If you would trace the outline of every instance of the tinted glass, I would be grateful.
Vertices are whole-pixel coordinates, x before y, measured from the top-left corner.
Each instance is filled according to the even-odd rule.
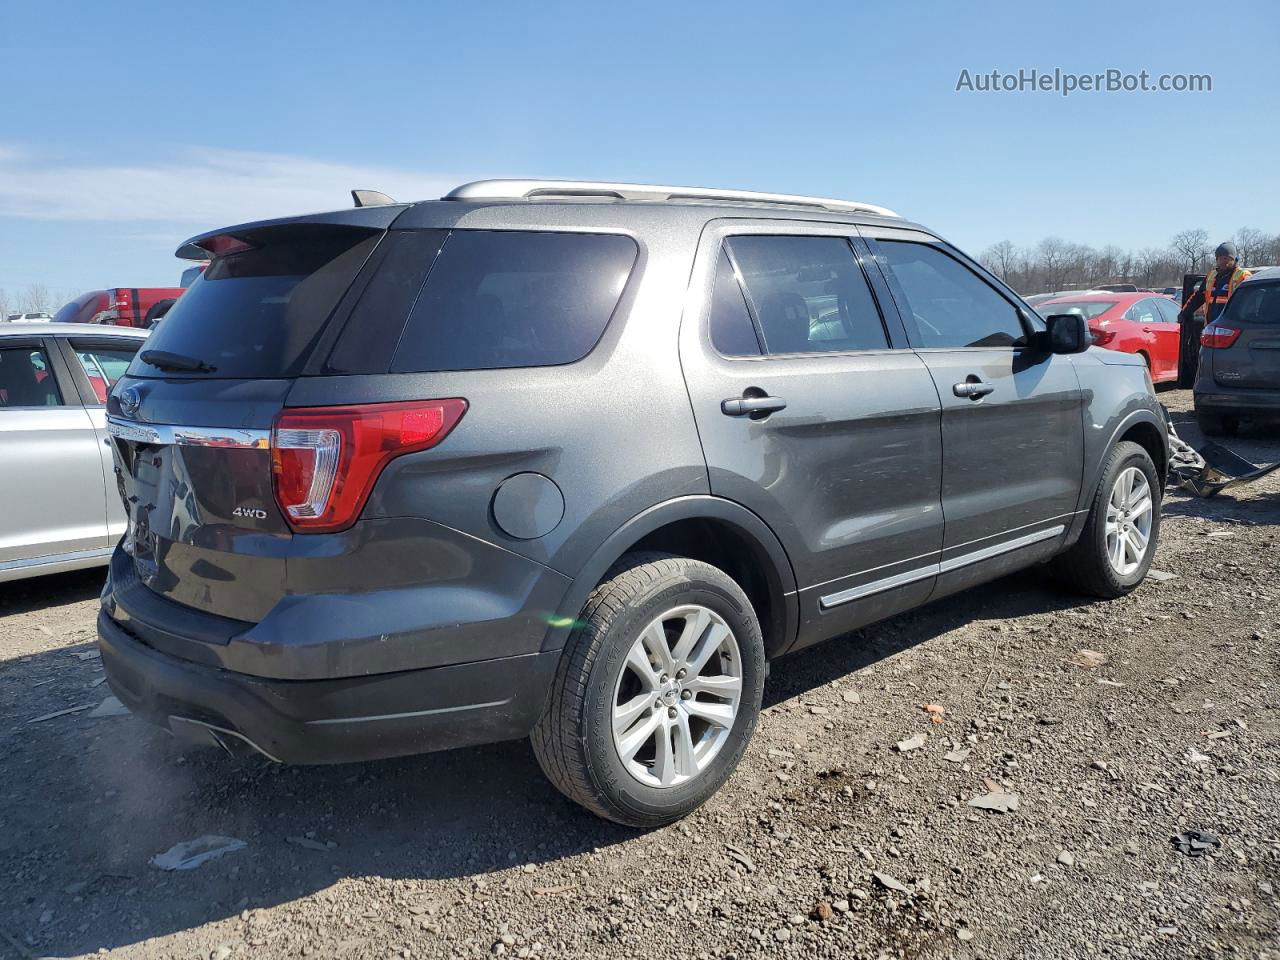
[[[47,357],[42,349],[24,348],[0,348],[0,408],[57,406],[61,404],[61,396]]]
[[[710,314],[710,332],[713,345],[718,352],[727,356],[744,356],[759,355],[761,350],[742,290],[726,253],[722,248],[719,256]]]
[[[264,232],[255,248],[216,258],[175,304],[147,341],[146,351],[167,352],[202,361],[215,369],[205,373],[183,372],[183,376],[226,378],[279,377],[297,375],[334,308],[382,234],[364,229],[301,226],[274,233]],[[132,367],[135,376],[172,375],[137,358]]]
[[[768,354],[846,351],[887,348],[888,342],[874,299],[847,240],[838,237],[764,236],[739,236],[728,241],[756,315]]]
[[[84,347],[73,344],[78,358],[100,403],[105,403],[110,388],[124,374],[137,351],[137,347],[124,348]]]
[[[1025,341],[1025,333],[1014,306],[969,268],[937,248],[925,244],[900,241],[879,241],[880,252],[906,297],[904,317],[909,330],[914,330],[916,345],[926,348],[993,347],[1022,345]],[[1041,304],[1038,309],[1042,315],[1051,315],[1057,308]]]
[[[417,372],[559,365],[582,359],[599,340],[621,296],[638,252],[634,241],[623,236],[562,233],[454,231],[445,242],[414,305],[391,365],[392,372]]]
[[[1228,322],[1246,325],[1259,324],[1280,324],[1280,284],[1268,282],[1245,285],[1239,288],[1228,303],[1227,311],[1221,319]]]
[[[428,273],[448,234],[444,229],[390,232],[354,285],[349,295],[355,302],[336,345],[328,358],[325,369],[331,373],[372,373],[385,372]]]
[[[1116,305],[1116,301],[1065,301],[1063,302],[1055,302],[1041,303],[1036,309],[1041,315],[1046,317],[1057,314],[1074,314],[1083,316],[1088,320],[1096,319]]]

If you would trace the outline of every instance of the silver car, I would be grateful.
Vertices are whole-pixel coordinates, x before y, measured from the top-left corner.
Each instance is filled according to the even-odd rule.
[[[106,563],[127,522],[116,485],[104,407],[107,394],[145,340],[145,330],[42,322],[5,324],[0,330],[0,538],[0,582]]]
[[[1202,332],[1200,362],[1194,389],[1194,401],[1197,420],[1204,433],[1213,436],[1235,433],[1243,419],[1280,421],[1280,268],[1261,268],[1238,288],[1217,320]]]

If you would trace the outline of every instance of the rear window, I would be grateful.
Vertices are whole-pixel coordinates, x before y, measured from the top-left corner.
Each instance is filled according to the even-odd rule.
[[[1222,320],[1244,324],[1280,324],[1280,283],[1265,283],[1261,284],[1247,284],[1239,288],[1229,301]]]
[[[181,297],[148,340],[144,350],[175,354],[203,362],[214,368],[208,372],[180,374],[210,378],[290,377],[300,372],[334,308],[361,267],[383,232],[360,228],[300,225],[269,230],[250,238],[253,248],[216,258]],[[174,375],[144,362],[140,354],[131,367],[132,374],[144,376]]]
[[[558,365],[574,362],[586,356],[600,339],[621,296],[636,259],[637,247],[631,238],[614,235],[539,232],[455,231],[449,235],[430,267],[391,360],[391,372],[449,371]]]
[[[1048,316],[1060,314],[1073,314],[1082,316],[1087,320],[1096,319],[1116,305],[1119,301],[1082,301],[1080,302],[1052,302],[1039,304],[1036,309],[1043,316]]]

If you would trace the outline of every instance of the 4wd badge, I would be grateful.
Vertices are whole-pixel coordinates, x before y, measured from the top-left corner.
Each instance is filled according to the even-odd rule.
[[[266,519],[268,515],[264,509],[247,507],[236,507],[232,512],[233,516],[237,517],[261,520]]]

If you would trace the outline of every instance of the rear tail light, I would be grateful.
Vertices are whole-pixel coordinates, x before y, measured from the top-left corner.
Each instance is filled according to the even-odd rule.
[[[354,406],[288,409],[277,416],[272,435],[272,468],[275,499],[293,529],[299,532],[332,532],[347,528],[358,518],[381,471],[394,457],[431,448],[447,436],[468,408],[465,399],[453,398],[419,402],[371,404]]]
[[[1090,333],[1093,344],[1099,346],[1105,346],[1113,341],[1116,335],[1115,331],[1105,330],[1100,327],[1090,327]]]
[[[1241,332],[1239,328],[1233,328],[1215,324],[1207,327],[1203,330],[1201,337],[1201,343],[1204,348],[1219,349],[1230,347],[1238,338]]]

